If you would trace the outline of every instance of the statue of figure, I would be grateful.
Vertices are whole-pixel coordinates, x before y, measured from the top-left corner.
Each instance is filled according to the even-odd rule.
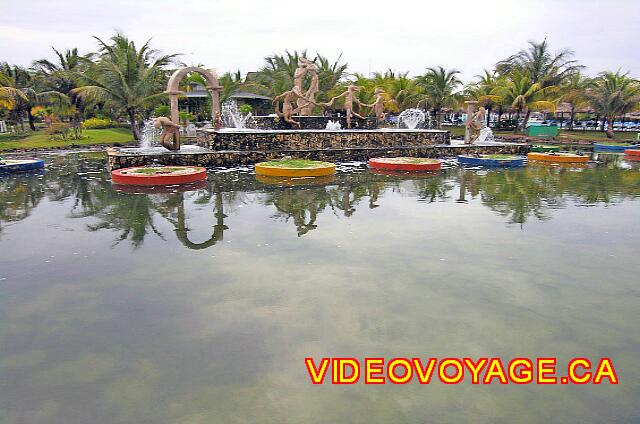
[[[470,129],[471,133],[471,136],[469,140],[468,144],[472,144],[478,138],[480,131],[483,127],[485,123],[485,107],[480,107],[473,115],[468,117],[466,127]]]
[[[272,102],[274,106],[276,114],[280,117],[284,119],[284,121],[290,124],[300,126],[300,123],[292,119],[293,114],[297,112],[301,108],[294,108],[294,101],[299,95],[292,90],[289,90],[274,98]],[[280,110],[279,105],[279,100],[282,100],[282,110]]]
[[[175,151],[180,150],[180,136],[179,132],[180,126],[176,124],[166,117],[159,117],[154,119],[154,128],[162,128],[162,131],[160,135],[160,144],[169,150]]]
[[[316,66],[314,62],[304,57],[300,57],[298,60],[299,65],[294,74],[294,85],[293,90],[299,98],[298,98],[297,103],[299,110],[299,114],[302,116],[310,116],[315,105],[315,96],[319,89],[319,79]],[[311,83],[309,89],[303,94],[303,83],[304,79],[307,74],[311,74]]]
[[[386,115],[384,112],[384,90],[381,88],[376,88],[374,92],[376,96],[375,101],[371,104],[366,104],[360,103],[361,106],[372,107],[375,116],[378,121],[379,122],[383,121]]]
[[[325,103],[321,103],[322,106],[331,106],[335,100],[344,97],[344,107],[346,114],[347,124],[347,128],[351,129],[351,117],[355,116],[362,119],[366,119],[360,115],[353,111],[353,105],[354,101],[361,105],[362,104],[355,96],[358,91],[360,91],[360,87],[351,84],[347,87],[346,91],[339,95],[332,98],[329,102]]]

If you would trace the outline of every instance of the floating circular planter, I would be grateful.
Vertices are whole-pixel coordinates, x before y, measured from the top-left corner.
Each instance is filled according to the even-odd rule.
[[[333,175],[336,171],[335,165],[327,162],[297,159],[292,159],[288,160],[278,160],[259,163],[255,165],[256,175],[278,177],[313,177]]]
[[[119,184],[112,184],[113,189],[121,193],[136,194],[170,194],[191,191],[204,188],[208,185],[205,179],[191,183],[187,183],[178,185],[141,185]]]
[[[440,175],[440,171],[402,171],[385,169],[372,168],[368,169],[371,174],[385,176],[391,176],[402,179],[408,179],[425,178],[432,177]]]
[[[286,186],[310,186],[325,185],[331,183],[335,180],[335,174],[313,177],[283,177],[264,175],[256,174],[256,179],[263,184]]]
[[[395,158],[373,158],[368,161],[369,167],[376,169],[380,169],[394,171],[425,172],[430,171],[432,172],[441,170],[441,160],[424,158],[400,157]]]
[[[531,150],[531,152],[557,152],[561,151],[559,146],[545,145],[532,145]]]
[[[36,159],[18,159],[14,160],[4,159],[0,161],[0,173],[8,173],[21,172],[35,170],[44,168],[44,160]]]
[[[594,151],[599,152],[603,152],[622,153],[629,149],[636,147],[635,145],[618,145],[608,144],[594,143]]]
[[[461,155],[457,156],[457,159],[460,164],[476,166],[499,167],[517,167],[524,166],[526,158],[522,156],[512,155],[505,155],[497,154],[495,155],[485,155],[473,156]]]
[[[128,185],[144,185],[148,186],[157,185],[173,185],[191,183],[207,179],[206,169],[202,167],[180,166],[151,166],[149,167],[137,167],[125,168],[111,171],[113,184]]]
[[[589,157],[585,155],[581,155],[566,153],[528,153],[528,159],[530,160],[559,163],[588,163]]]
[[[630,157],[635,157],[640,158],[640,149],[628,149],[624,150],[625,155],[629,156]]]

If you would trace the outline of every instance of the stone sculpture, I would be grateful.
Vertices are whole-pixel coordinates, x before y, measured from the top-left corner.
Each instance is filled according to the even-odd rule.
[[[294,106],[294,101],[298,96],[293,90],[289,90],[275,97],[272,102],[274,106],[276,114],[280,117],[284,119],[284,121],[290,124],[300,126],[300,123],[292,119],[293,115],[297,110]],[[280,99],[282,102],[282,109],[280,109],[279,104]]]
[[[160,135],[160,144],[169,150],[175,151],[180,150],[180,133],[179,135],[180,126],[167,117],[159,117],[154,119],[154,128],[162,128],[162,131]]]
[[[344,107],[346,115],[347,124],[347,128],[351,129],[351,121],[352,115],[362,119],[366,119],[360,115],[353,111],[353,103],[355,102],[362,106],[362,104],[355,96],[360,89],[357,85],[350,84],[345,91],[341,94],[332,98],[329,102],[325,103],[321,103],[322,106],[326,106],[330,107],[333,103],[336,100],[343,97],[345,98],[344,103]]]
[[[374,115],[379,122],[383,121],[386,115],[384,112],[384,90],[380,88],[376,88],[374,92],[375,96],[376,96],[375,101],[371,104],[366,104],[360,103],[361,106],[369,107],[373,108]]]
[[[319,90],[319,80],[317,68],[314,62],[306,58],[302,57],[298,59],[299,65],[294,74],[294,86],[292,90],[298,95],[297,104],[300,116],[310,116],[315,105],[315,96]],[[310,86],[306,92],[303,92],[303,83],[306,75],[311,75],[311,82]]]
[[[468,116],[466,126],[468,130],[469,134],[468,140],[465,139],[465,143],[470,144],[476,141],[483,127],[485,122],[486,112],[484,107],[480,107],[476,112]]]

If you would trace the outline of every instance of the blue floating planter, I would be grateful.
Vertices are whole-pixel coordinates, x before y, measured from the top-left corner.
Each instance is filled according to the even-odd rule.
[[[458,155],[457,159],[460,164],[475,166],[498,167],[518,167],[525,166],[526,162],[526,158],[522,156],[518,156],[504,155],[504,158],[498,157],[492,157],[488,155],[472,156]]]
[[[628,149],[632,149],[638,147],[635,145],[611,145],[596,143],[594,143],[594,151],[597,152],[625,153],[623,152]]]
[[[44,168],[44,160],[36,159],[30,159],[10,160],[7,159],[0,161],[0,173],[10,173],[30,171]]]

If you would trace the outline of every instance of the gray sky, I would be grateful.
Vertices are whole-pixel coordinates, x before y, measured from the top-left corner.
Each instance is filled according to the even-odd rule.
[[[180,52],[185,63],[217,68],[220,73],[240,69],[243,73],[260,68],[266,55],[295,49],[317,51],[332,59],[342,52],[351,72],[383,71],[389,68],[414,74],[423,73],[426,67],[439,65],[461,69],[466,80],[525,46],[527,41],[548,38],[553,49],[570,47],[591,75],[606,69],[631,71],[634,76],[640,76],[640,56],[637,49],[640,36],[640,0],[470,1],[371,1],[337,0],[302,1],[238,0],[234,1],[198,0],[119,0],[109,1],[87,0],[0,0],[0,60],[27,66],[36,58],[52,58],[51,46],[61,49],[78,47],[82,53],[97,49],[92,34],[107,39],[117,28],[141,44],[151,37],[153,46],[167,53]]]

